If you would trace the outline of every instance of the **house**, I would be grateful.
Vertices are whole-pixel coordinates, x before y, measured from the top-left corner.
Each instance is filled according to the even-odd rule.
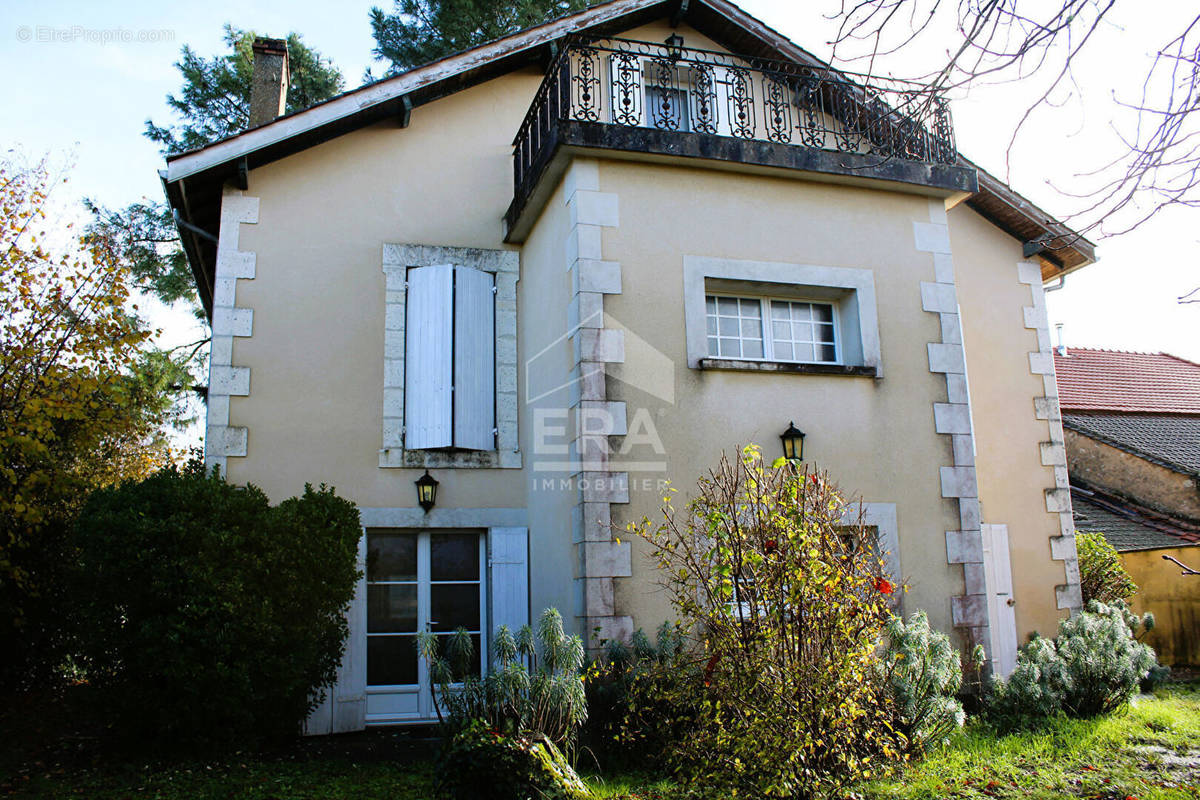
[[[1092,263],[1093,246],[958,153],[948,105],[924,86],[839,73],[726,0],[612,0],[278,118],[277,94],[253,104],[264,113],[250,130],[201,149],[169,156],[163,179],[213,330],[205,459],[237,482],[254,482],[276,498],[309,481],[325,481],[358,504],[365,529],[365,578],[353,607],[346,659],[330,698],[309,723],[312,732],[430,720],[429,676],[414,652],[416,631],[473,630],[486,666],[489,631],[556,606],[589,644],[657,625],[671,614],[652,567],[623,526],[657,514],[668,481],[684,497],[722,452],[756,442],[775,458],[785,429],[803,430],[803,461],[828,472],[860,505],[894,576],[909,583],[904,610],[922,609],[961,645],[984,643],[997,674],[1011,669],[1018,641],[1031,631],[1050,632],[1080,601],[1069,491],[1042,283]],[[260,41],[258,91],[285,91],[284,51]],[[431,507],[419,506],[415,480],[437,481]]]
[[[1171,355],[1060,347],[1055,354],[1076,529],[1102,533],[1118,552],[1139,590],[1131,602],[1137,612],[1153,611],[1158,626],[1146,636],[1164,664],[1200,665],[1200,581],[1163,557],[1167,556],[1200,569],[1200,365]]]

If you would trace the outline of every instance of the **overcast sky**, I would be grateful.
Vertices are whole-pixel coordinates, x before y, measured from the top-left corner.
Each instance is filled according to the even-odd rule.
[[[204,56],[222,52],[221,33],[224,22],[278,37],[294,30],[341,68],[351,89],[373,63],[367,2],[332,3],[297,0],[211,0],[195,3],[5,0],[0,11],[0,146],[34,158],[47,154],[59,162],[73,160],[72,181],[57,194],[66,207],[83,195],[115,207],[143,197],[162,198],[157,171],[163,164],[155,145],[140,135],[149,116],[161,125],[170,120],[163,98],[181,85],[173,65],[184,42]],[[1115,129],[1127,123],[1110,98],[1132,98],[1149,56],[1193,6],[1160,0],[1122,5],[1094,43],[1091,57],[1078,65],[1075,76],[1081,94],[1033,119],[1005,164],[1013,122],[1026,108],[1034,86],[1023,84],[979,89],[953,103],[959,150],[1053,214],[1064,215],[1076,207],[1054,187],[1070,191],[1082,184],[1074,175],[1097,167],[1116,151]],[[1200,215],[1177,208],[1124,237],[1099,242],[1100,262],[1068,278],[1064,289],[1048,296],[1052,323],[1064,323],[1067,345],[1169,352],[1200,361],[1200,303],[1180,306],[1176,298],[1199,285]],[[742,7],[819,56],[828,56],[831,27],[820,15],[837,10],[834,0],[742,0]],[[186,313],[158,314],[170,340],[181,341],[191,333]],[[938,56],[937,48],[926,47],[892,64],[894,74],[910,71]]]

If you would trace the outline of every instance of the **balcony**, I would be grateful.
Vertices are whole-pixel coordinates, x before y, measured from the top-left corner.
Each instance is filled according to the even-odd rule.
[[[508,241],[522,241],[572,155],[602,152],[611,157],[679,163],[681,159],[697,159],[765,174],[804,174],[813,179],[864,185],[890,184],[894,187],[942,197],[977,190],[975,170],[959,165],[947,100],[925,85],[891,79],[864,76],[791,62],[775,61],[683,47],[679,36],[662,43],[614,39],[569,39],[555,57],[514,140],[514,199],[506,215]]]

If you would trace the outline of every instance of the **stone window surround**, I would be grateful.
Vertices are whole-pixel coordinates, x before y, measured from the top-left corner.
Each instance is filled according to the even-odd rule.
[[[379,461],[380,468],[519,468],[523,465],[518,441],[516,288],[519,277],[519,251],[388,243],[383,246],[382,268],[386,277],[385,314],[383,433]],[[496,279],[496,409],[497,449],[490,451],[454,451],[408,450],[404,448],[404,373],[407,269],[448,263],[470,267],[494,274]]]
[[[780,262],[765,262],[685,255],[683,266],[683,293],[688,366],[693,369],[710,368],[723,368],[722,359],[712,359],[708,352],[706,329],[706,279],[737,281],[762,284],[763,294],[770,294],[769,284],[781,284],[794,287],[811,287],[826,294],[830,289],[850,292],[858,310],[858,329],[847,331],[845,325],[840,329],[846,343],[857,336],[862,356],[860,366],[873,369],[875,377],[883,377],[881,350],[873,272],[868,269],[843,268]],[[840,374],[858,374],[844,369]]]

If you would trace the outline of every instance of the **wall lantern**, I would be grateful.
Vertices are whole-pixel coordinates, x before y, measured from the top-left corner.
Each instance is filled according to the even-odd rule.
[[[417,488],[418,502],[426,514],[432,509],[436,502],[437,490],[439,482],[430,475],[427,468],[425,474],[414,482]]]
[[[673,60],[679,60],[682,56],[682,51],[684,40],[682,36],[676,33],[672,33],[665,41],[668,51],[669,58]]]
[[[789,427],[780,435],[784,453],[784,458],[790,461],[798,461],[803,459],[803,442],[806,435],[796,428],[793,422],[789,422]]]

